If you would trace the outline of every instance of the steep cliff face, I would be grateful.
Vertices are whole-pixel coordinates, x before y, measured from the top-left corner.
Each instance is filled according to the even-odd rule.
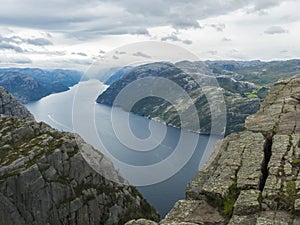
[[[33,120],[34,118],[32,114],[21,104],[20,104],[18,100],[9,93],[3,88],[0,85],[0,114],[6,114],[4,115],[14,116],[18,117],[22,119],[26,119]]]
[[[270,93],[262,103],[258,112],[254,115],[248,117],[245,126],[245,131],[229,135],[224,141],[215,147],[215,152],[209,164],[198,173],[188,186],[186,192],[186,200],[179,201],[165,218],[158,224],[220,224],[241,225],[280,224],[284,225],[295,224],[300,224],[300,141],[300,78],[281,80],[275,84]],[[131,221],[127,224],[146,224],[146,222]]]
[[[52,224],[59,225],[66,224],[73,225],[82,224],[86,225],[105,224],[123,224],[130,219],[144,217],[158,220],[159,216],[134,187],[125,184],[123,179],[114,168],[110,160],[91,146],[87,144],[77,135],[69,133],[59,132],[45,124],[35,122],[30,113],[5,91],[0,89],[2,104],[0,109],[9,116],[1,114],[0,119],[0,224],[19,225],[31,225]],[[30,118],[25,120],[19,118]]]

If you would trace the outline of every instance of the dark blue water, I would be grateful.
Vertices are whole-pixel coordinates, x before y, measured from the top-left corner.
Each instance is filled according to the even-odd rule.
[[[210,136],[196,134],[163,125],[118,109],[114,110],[114,117],[121,121],[125,120],[129,117],[130,132],[125,132],[125,139],[130,140],[132,134],[143,141],[151,136],[150,125],[154,130],[154,139],[150,141],[155,147],[148,151],[138,151],[121,142],[116,134],[111,122],[111,108],[106,106],[95,103],[95,99],[101,91],[105,90],[106,86],[96,80],[82,82],[78,85],[72,87],[69,91],[48,96],[38,101],[26,105],[29,110],[33,113],[37,121],[43,121],[60,130],[69,131],[78,133],[89,143],[109,157],[120,172],[131,184],[137,185],[139,190],[143,195],[159,212],[163,216],[170,210],[177,200],[185,198],[185,189],[188,184],[196,174],[200,167],[208,158],[212,150],[212,146],[218,138]],[[184,140],[182,146],[175,151],[176,147],[180,145],[180,137]],[[169,160],[169,156],[173,154],[175,156],[173,161]],[[188,157],[187,163],[182,163],[182,159]],[[162,166],[157,166],[160,162],[163,162]]]

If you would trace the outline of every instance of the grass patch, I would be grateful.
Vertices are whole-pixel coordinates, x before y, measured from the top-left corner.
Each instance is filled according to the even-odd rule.
[[[294,204],[297,196],[297,192],[296,185],[295,181],[289,181],[285,184],[287,184],[286,188],[287,200],[287,201],[289,205],[289,210],[291,210],[291,213],[294,214],[295,212]]]
[[[292,158],[292,164],[299,166],[300,166],[300,159],[294,158]]]
[[[253,93],[249,93],[247,92],[244,94],[248,97],[247,98],[253,99],[254,98],[258,98],[257,94]]]
[[[230,217],[232,216],[234,203],[235,203],[238,197],[240,192],[238,188],[237,187],[237,183],[235,182],[230,186],[228,195],[225,197],[224,202],[223,211],[224,209],[224,214]]]

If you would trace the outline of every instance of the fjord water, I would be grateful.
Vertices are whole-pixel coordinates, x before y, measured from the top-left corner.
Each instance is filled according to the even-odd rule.
[[[38,101],[27,104],[26,106],[35,117],[36,121],[43,121],[59,130],[66,131],[74,131],[74,118],[72,118],[72,110],[76,110],[77,115],[82,115],[76,123],[81,129],[75,131],[79,133],[85,140],[96,148],[101,150],[105,146],[115,166],[125,178],[130,181],[135,176],[134,172],[122,171],[124,169],[118,166],[118,161],[137,166],[147,166],[158,162],[168,157],[174,150],[178,142],[181,132],[188,138],[194,139],[197,134],[166,126],[162,124],[151,121],[152,125],[157,129],[166,129],[166,135],[162,142],[153,150],[145,152],[138,152],[125,146],[117,138],[111,123],[111,107],[106,106],[94,103],[97,95],[108,88],[99,81],[93,80],[80,82],[80,95],[78,95],[78,85],[71,87],[69,91],[50,95]],[[219,137],[210,137],[206,135],[199,135],[198,143],[190,160],[174,175],[162,182],[150,185],[137,187],[138,189],[148,201],[151,204],[158,210],[162,217],[172,208],[176,201],[185,198],[185,189],[187,185],[197,173],[199,166],[206,162],[213,148],[212,146]],[[146,138],[150,135],[149,126],[149,120],[118,109],[115,113],[117,113],[117,117],[126,119],[129,115],[130,121],[130,127],[134,135],[142,139]],[[186,145],[183,149],[179,149],[184,155],[188,148],[193,148],[195,147]],[[96,133],[88,130],[91,125],[96,126]],[[87,118],[86,111],[88,111],[94,115],[94,118]],[[73,108],[73,101],[76,101],[77,108]],[[153,176],[152,171],[149,171],[149,176]],[[101,138],[102,145],[98,145]],[[92,93],[98,93],[95,97]],[[169,165],[171,168],[175,165]],[[90,124],[92,120],[93,124]]]

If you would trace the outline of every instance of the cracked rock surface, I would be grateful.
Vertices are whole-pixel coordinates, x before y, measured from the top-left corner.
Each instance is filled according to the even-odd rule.
[[[271,225],[275,224],[286,225],[300,225],[300,219],[300,101],[300,78],[279,80],[271,90],[269,94],[261,104],[258,112],[247,118],[244,131],[227,136],[222,143],[216,144],[214,157],[209,165],[202,169],[186,188],[186,200],[179,201],[160,224],[194,224],[209,225],[213,224],[246,225]]]

